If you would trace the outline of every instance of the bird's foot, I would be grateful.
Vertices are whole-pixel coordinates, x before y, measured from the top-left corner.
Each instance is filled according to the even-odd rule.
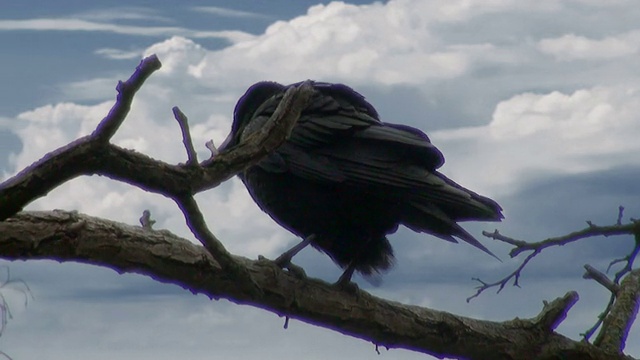
[[[274,260],[275,265],[281,269],[285,269],[294,276],[299,279],[306,279],[307,277],[305,270],[301,267],[296,265],[291,262],[291,257],[288,253],[284,253]]]
[[[299,279],[307,279],[307,276],[305,270],[301,267],[290,262],[285,266],[281,268],[285,269],[295,277]]]
[[[289,255],[287,251],[275,259],[274,262],[278,267],[282,268],[286,268],[290,265],[291,265],[292,256]]]
[[[350,281],[342,282],[339,280],[332,285],[341,290],[351,294],[357,294],[360,290],[358,285],[355,283]]]
[[[340,277],[337,282],[334,283],[334,286],[350,293],[354,294],[358,292],[359,288],[357,284],[351,281],[351,279],[355,270],[355,267],[350,265]]]

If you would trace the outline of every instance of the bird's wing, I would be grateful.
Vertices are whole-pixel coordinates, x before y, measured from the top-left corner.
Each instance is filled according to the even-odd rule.
[[[266,170],[277,172],[287,171],[313,181],[319,181],[356,183],[360,185],[381,185],[405,187],[418,185],[429,171],[433,171],[444,163],[444,158],[438,149],[432,145],[427,136],[419,130],[407,126],[382,123],[372,106],[358,93],[343,85],[315,83],[316,92],[302,114],[288,141],[259,165]],[[273,113],[282,96],[278,94],[261,105],[254,114],[253,124],[259,124]]]
[[[482,219],[497,219],[501,216],[499,206],[491,200],[466,189],[436,171],[444,162],[443,155],[430,141],[426,134],[417,129],[408,126],[384,123],[377,118],[377,114],[360,95],[346,87],[337,92],[330,88],[316,93],[307,109],[302,114],[288,141],[275,152],[267,163],[279,163],[281,170],[315,182],[338,183],[383,196],[387,193],[401,193],[421,208],[427,209],[426,204],[437,206],[447,216],[459,220]]]

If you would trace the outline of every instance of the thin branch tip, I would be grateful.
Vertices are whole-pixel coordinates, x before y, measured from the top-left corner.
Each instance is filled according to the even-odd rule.
[[[197,156],[197,152],[195,150],[189,128],[188,119],[184,113],[175,105],[172,109],[175,119],[178,123],[181,130],[183,141],[187,154],[188,159],[186,164],[191,166],[198,164]]]
[[[585,279],[590,279],[594,280],[609,290],[612,294],[617,294],[619,290],[619,286],[611,280],[603,273],[592,266],[588,264],[584,264],[585,272],[582,277]]]
[[[616,223],[618,225],[622,225],[623,216],[624,212],[624,206],[620,205],[618,209],[618,215]]]
[[[140,64],[136,68],[134,72],[126,82],[119,81],[116,87],[117,93],[116,102],[107,115],[98,125],[91,136],[96,142],[104,144],[110,140],[124,121],[130,110],[134,95],[138,91],[149,76],[162,66],[157,56],[152,55],[141,60]]]
[[[215,145],[213,140],[211,139],[205,143],[205,147],[210,150],[211,155],[210,158],[211,159],[212,159],[220,153],[220,152],[216,146]]]
[[[151,219],[151,215],[150,210],[146,209],[143,211],[143,215],[139,218],[139,221],[144,230],[153,230],[153,226],[156,222],[156,220]]]

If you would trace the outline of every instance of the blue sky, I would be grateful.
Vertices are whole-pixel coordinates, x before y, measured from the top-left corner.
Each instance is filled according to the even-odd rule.
[[[218,143],[228,134],[234,103],[251,83],[266,79],[287,83],[308,79],[345,82],[366,96],[386,121],[412,125],[425,130],[447,158],[442,171],[463,185],[496,199],[505,209],[506,220],[499,224],[466,224],[473,234],[496,228],[513,237],[536,240],[582,228],[586,219],[604,225],[615,221],[618,205],[626,205],[626,217],[640,214],[640,158],[640,79],[636,70],[640,51],[640,10],[632,0],[445,1],[336,2],[278,1],[152,2],[132,1],[125,7],[113,2],[5,2],[0,5],[0,77],[6,82],[0,104],[0,179],[7,178],[55,148],[91,131],[113,103],[116,82],[129,76],[143,55],[157,53],[164,65],[138,93],[130,116],[114,139],[115,143],[174,163],[185,161],[179,131],[170,111],[177,104],[190,117],[195,142],[204,157],[207,152],[203,145],[210,138]],[[14,316],[0,340],[0,349],[15,358],[167,359],[234,358],[323,359],[329,357],[372,358],[374,345],[294,320],[286,331],[281,318],[260,310],[205,298],[137,275],[119,275],[109,269],[44,261],[7,263],[13,276],[27,281],[36,297],[25,309],[18,293],[8,293]],[[508,259],[509,248],[486,239],[481,240],[504,260],[502,264],[468,246],[451,244],[403,229],[390,238],[399,262],[376,288],[357,277],[359,284],[379,296],[474,317],[497,320],[535,316],[545,301],[577,289],[581,298],[559,330],[574,339],[593,323],[609,297],[604,288],[581,278],[585,262],[604,270],[611,259],[625,255],[632,248],[632,238],[594,239],[539,255],[523,273],[521,288],[506,288],[499,296],[489,291],[467,305],[465,299],[474,292],[472,277],[495,280],[512,271],[520,261]],[[150,209],[159,227],[192,239],[175,204],[155,195],[102,178],[88,177],[74,180],[32,204],[31,209],[66,208],[135,225],[143,209]],[[273,258],[297,241],[260,211],[236,179],[197,197],[210,221],[210,227],[232,252],[256,259],[259,254]],[[312,275],[333,282],[341,272],[325,255],[307,249],[294,259]],[[425,359],[421,354],[392,349],[378,356],[396,359]],[[640,356],[638,325],[628,341],[628,353]]]

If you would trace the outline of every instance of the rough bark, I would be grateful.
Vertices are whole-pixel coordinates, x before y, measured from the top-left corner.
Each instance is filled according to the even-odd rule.
[[[165,231],[155,231],[80,214],[56,210],[51,212],[23,212],[0,223],[0,253],[2,258],[14,260],[47,259],[79,262],[108,267],[120,273],[131,272],[142,274],[161,282],[177,284],[192,292],[205,294],[214,299],[224,298],[236,303],[252,305],[281,315],[331,329],[390,348],[403,348],[441,357],[464,359],[520,360],[535,359],[632,359],[616,352],[606,352],[588,343],[574,341],[554,332],[553,328],[566,316],[566,312],[577,300],[577,294],[572,292],[547,304],[536,318],[498,322],[472,319],[426,308],[406,305],[375,297],[363,291],[352,292],[341,290],[329,284],[313,279],[301,279],[276,267],[268,260],[253,261],[242,257],[234,258],[248,269],[261,292],[252,293],[221,269],[220,264],[202,247]]]

